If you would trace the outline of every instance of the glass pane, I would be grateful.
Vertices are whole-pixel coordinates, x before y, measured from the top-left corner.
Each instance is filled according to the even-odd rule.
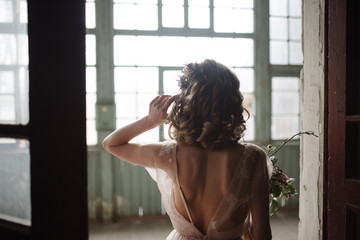
[[[17,51],[17,47],[21,47],[17,45],[16,36],[15,32],[14,34],[0,34],[0,64],[3,65],[15,65],[16,63]],[[14,32],[16,31],[14,28]]]
[[[20,23],[26,23],[28,22],[27,18],[28,20],[27,11],[27,1],[25,0],[20,0]]]
[[[113,8],[114,14],[114,20],[113,24],[115,29],[143,30],[157,30],[158,26],[157,5],[143,4],[114,4]]]
[[[301,25],[301,19],[297,18],[290,18],[289,21],[289,26],[290,24],[289,31],[290,31],[289,38],[291,40],[296,40],[300,41],[301,39],[301,30],[302,32]]]
[[[2,23],[6,23],[13,22],[13,7],[12,2],[14,1],[8,0],[1,0],[0,3],[0,22]]]
[[[95,13],[95,3],[93,2],[86,2],[86,27],[89,28],[95,28],[96,24]]]
[[[117,29],[127,29],[134,30],[136,25],[135,5],[131,4],[114,4],[113,8],[114,14],[113,19],[114,17],[114,28]]]
[[[188,0],[188,5],[191,6],[204,6],[208,7],[209,5],[209,0]]]
[[[87,145],[96,145],[97,143],[97,138],[96,123],[95,119],[89,119],[86,121],[87,125],[86,127],[87,133]]]
[[[228,8],[215,8],[214,11],[214,31],[217,32],[229,32],[248,33],[253,32],[253,11],[251,10],[247,10]]]
[[[125,68],[116,67],[115,70],[114,74],[115,80],[115,92],[117,93],[121,92],[132,93],[136,92],[136,85],[137,87],[136,80],[136,68]]]
[[[152,100],[159,94],[156,93],[152,93],[154,94],[141,94],[137,95],[137,117],[140,118],[141,118],[147,115],[149,111],[149,105]]]
[[[253,11],[254,10],[246,10],[236,9],[234,10],[235,18],[235,32],[240,33],[252,33],[254,26],[253,28],[254,23],[253,18],[254,20]]]
[[[136,10],[136,29],[141,30],[157,30],[158,28],[158,15],[157,11],[158,9],[156,5],[137,5]]]
[[[189,27],[192,28],[209,28],[210,26],[210,11],[209,7],[189,7]]]
[[[162,50],[162,47],[159,40],[159,37],[145,36],[138,36],[136,40],[136,55],[137,65],[159,65],[160,59],[161,59],[161,55],[165,49]],[[162,59],[165,61],[168,59]],[[176,46],[175,44],[173,47]]]
[[[272,90],[280,90],[287,91],[292,90],[299,91],[299,78],[293,77],[273,77],[272,80]]]
[[[30,163],[29,142],[26,140],[19,140],[2,138],[0,141],[0,196],[0,218],[13,222],[29,226],[31,225],[31,213],[30,190]]]
[[[114,64],[117,65],[136,65],[136,50],[137,52],[136,45],[137,47],[136,40],[137,38],[134,36],[115,36],[114,39]]]
[[[275,114],[290,114],[288,113],[298,114],[299,112],[299,93],[297,92],[272,92],[272,113]]]
[[[97,91],[96,80],[96,68],[94,67],[87,67],[86,70],[86,92],[89,93],[95,93]]]
[[[86,117],[90,119],[95,119],[95,110],[96,98],[96,94],[94,93],[87,93],[86,96]]]
[[[270,41],[270,62],[273,64],[288,64],[288,46],[287,42],[283,41]]]
[[[159,78],[158,69],[156,68],[137,68],[137,73],[136,77],[137,83],[137,91],[140,93],[158,93],[159,85]]]
[[[288,38],[288,23],[287,18],[275,17],[270,17],[270,39],[285,40],[289,39]]]
[[[234,55],[235,59],[233,64],[229,64],[228,66],[253,66],[254,64],[254,55],[253,57],[254,51],[254,43],[252,39],[244,39],[238,38],[234,40],[234,47],[232,51],[231,51]],[[237,54],[240,53],[242,54]]]
[[[115,68],[115,92],[120,93],[120,92],[135,93],[157,93],[159,87],[158,83],[159,79],[158,74],[158,69],[149,67],[135,67],[123,68],[117,67],[119,68]]]
[[[253,39],[216,38],[178,37],[163,37],[149,36],[145,37],[125,36],[115,36],[114,41],[114,45],[115,65],[124,65],[153,66],[161,65],[162,66],[182,66],[184,63],[197,61],[201,61],[207,58],[212,58],[228,66],[253,66]],[[221,48],[214,48],[214,46],[221,46]],[[123,54],[115,54],[120,52]],[[243,54],[238,54],[240,52]]]
[[[178,93],[179,92],[179,88],[178,83],[179,77],[181,73],[181,70],[177,70],[179,71],[164,71],[163,76],[163,84],[164,94],[166,94],[173,95]]]
[[[255,122],[254,119],[255,121],[253,114],[246,122],[246,129],[244,133],[245,134],[244,136],[244,140],[246,141],[250,141],[255,139],[254,122]],[[248,116],[245,113],[245,118],[246,120]]]
[[[289,135],[296,134],[299,130],[299,117],[297,116],[292,116],[294,117],[289,116],[281,117],[274,117],[273,115],[272,120],[271,131],[272,139],[277,140],[275,139],[282,140],[289,137]]]
[[[289,15],[293,17],[301,17],[302,7],[301,8],[302,1],[300,0],[289,0]]]
[[[184,27],[184,7],[182,6],[163,6],[162,9],[162,23],[163,27],[171,27],[180,28]]]
[[[229,7],[234,8],[232,7],[241,8],[253,8],[253,0],[240,0],[242,1],[234,0],[214,0],[214,6],[217,7]]]
[[[11,95],[0,95],[0,123],[6,123],[10,124],[15,122],[16,118],[15,109],[15,96]]]
[[[290,64],[302,64],[303,58],[301,46],[301,43],[299,42],[291,42],[289,43],[290,49]]]
[[[252,68],[236,68],[235,70],[233,69],[238,78],[240,82],[240,89],[242,93],[248,92],[249,93],[255,92],[254,91],[254,72]]]
[[[86,64],[89,65],[95,65],[96,63],[96,40],[95,35],[86,35]]]
[[[270,15],[275,16],[287,16],[288,14],[288,0],[270,0]]]
[[[8,71],[0,71],[0,94],[10,94],[15,92],[15,79],[14,72]]]
[[[115,96],[116,110],[116,114],[117,118],[130,118],[135,119],[137,115],[137,98],[136,94],[126,94],[122,93],[124,94],[116,94]]]
[[[162,4],[165,5],[184,5],[184,0],[162,0]]]

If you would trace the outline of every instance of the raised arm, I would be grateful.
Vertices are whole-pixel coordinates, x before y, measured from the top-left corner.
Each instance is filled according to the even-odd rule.
[[[124,160],[132,163],[149,167],[154,167],[153,155],[153,151],[155,147],[156,149],[157,144],[149,144],[145,145],[129,143],[130,140],[139,135],[145,132],[158,126],[163,123],[167,116],[167,110],[172,102],[173,102],[176,96],[162,95],[163,96],[158,96],[152,100],[149,106],[149,114],[146,116],[134,122],[115,131],[105,138],[103,142],[103,146],[105,150],[114,155]]]
[[[265,240],[272,239],[271,230],[269,219],[269,179],[267,165],[267,157],[265,152],[260,149],[257,153],[258,157],[254,160],[255,166],[253,174],[253,179],[251,187],[252,196],[250,200],[250,209],[252,217],[252,236],[254,240]]]

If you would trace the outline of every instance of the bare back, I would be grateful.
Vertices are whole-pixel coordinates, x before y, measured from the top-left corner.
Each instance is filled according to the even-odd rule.
[[[205,234],[215,213],[223,199],[226,197],[232,179],[239,163],[244,153],[244,145],[239,145],[220,151],[216,152],[178,143],[177,150],[178,176],[180,185],[182,190],[193,221],[196,227]],[[190,221],[183,202],[181,199],[180,192],[177,188],[174,188],[175,205],[178,210],[184,217]]]

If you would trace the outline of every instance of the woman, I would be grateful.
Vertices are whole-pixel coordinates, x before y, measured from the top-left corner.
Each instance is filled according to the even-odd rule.
[[[245,129],[245,121],[243,117],[244,109],[242,105],[243,97],[239,90],[239,81],[235,74],[223,65],[213,60],[206,60],[200,63],[190,63],[185,66],[179,82],[180,94],[175,96],[165,95],[156,97],[149,105],[149,114],[143,118],[115,131],[104,140],[103,145],[108,152],[126,161],[147,167],[155,168],[157,173],[157,183],[163,198],[165,207],[175,229],[168,235],[167,240],[204,239],[271,239],[271,231],[269,221],[269,179],[267,169],[267,158],[265,152],[255,145],[238,143]],[[134,144],[128,142],[133,138],[165,122],[169,122],[172,137],[175,141],[160,142],[152,144]],[[169,106],[173,105],[172,110],[167,114]]]

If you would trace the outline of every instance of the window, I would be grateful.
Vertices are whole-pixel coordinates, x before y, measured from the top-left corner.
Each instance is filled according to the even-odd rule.
[[[148,102],[158,94],[174,94],[178,91],[176,80],[184,63],[212,58],[230,67],[240,78],[240,88],[245,97],[245,105],[251,115],[247,123],[245,141],[267,141],[281,139],[299,130],[299,74],[302,62],[301,43],[301,0],[269,0],[267,5],[256,0],[233,1],[232,0],[115,0],[105,3],[87,1],[87,55],[88,145],[96,144],[102,136],[96,129],[103,129],[102,122],[97,120],[95,105],[114,104],[114,112],[112,117],[116,123],[113,128],[121,126],[147,114]],[[161,126],[139,137],[134,141],[152,141],[167,139],[167,126]],[[269,82],[265,91],[268,98],[256,93],[262,87],[261,82]],[[270,113],[268,122],[261,121],[260,111]],[[259,64],[259,59],[269,59],[267,64]],[[289,82],[290,88],[282,88],[284,82]],[[281,103],[289,104],[290,97],[292,106],[281,106]],[[258,139],[263,131],[267,132],[262,139]],[[266,20],[257,24],[253,19]],[[113,69],[111,74],[101,72]],[[114,96],[109,96],[109,89],[113,92]],[[95,12],[102,15],[96,19]],[[98,59],[105,60],[99,65]],[[260,29],[267,29],[264,34]],[[101,23],[101,29],[96,27]],[[104,84],[107,90],[103,92]],[[265,10],[268,14],[262,14]],[[264,46],[258,46],[265,42]],[[101,87],[95,87],[101,83]]]
[[[28,91],[29,87],[28,74],[28,47],[27,24],[27,2],[24,0],[17,1],[13,0],[0,0],[0,125],[25,125],[29,122]],[[31,226],[30,182],[30,164],[29,141],[25,139],[5,138],[0,138],[0,218],[12,222],[28,226]]]

